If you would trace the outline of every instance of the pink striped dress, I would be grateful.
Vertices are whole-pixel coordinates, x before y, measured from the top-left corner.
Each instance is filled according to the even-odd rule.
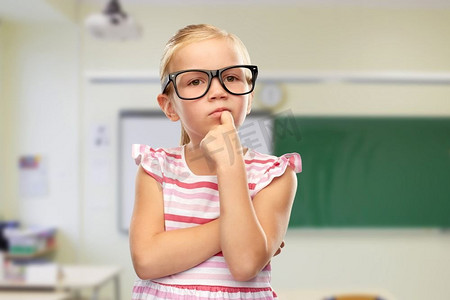
[[[133,145],[132,155],[138,165],[142,165],[145,171],[162,185],[164,198],[165,230],[173,230],[200,225],[218,218],[220,209],[217,176],[196,175],[191,172],[186,163],[184,156],[184,146],[168,149],[154,149],[144,145]],[[270,284],[271,276],[271,267],[269,263],[256,277],[249,281],[241,282],[234,280],[220,252],[197,266],[185,271],[165,277],[152,280],[137,279],[134,285],[132,299],[206,299],[276,299],[276,295],[273,291]],[[289,165],[297,172],[301,172],[301,159],[299,154],[295,153],[286,154],[280,157],[262,154],[250,149],[244,155],[247,174],[249,191],[252,198],[275,178],[281,176]]]

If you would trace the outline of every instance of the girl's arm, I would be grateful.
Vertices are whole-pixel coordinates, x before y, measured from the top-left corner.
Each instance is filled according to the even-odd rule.
[[[210,131],[204,140],[213,141],[203,146],[205,152],[215,165],[218,178],[220,201],[220,244],[224,257],[233,276],[236,280],[245,281],[254,277],[267,265],[271,258],[278,250],[286,231],[297,184],[295,173],[291,168],[287,168],[283,175],[273,180],[270,185],[259,192],[252,200],[249,194],[244,160],[237,132],[234,126],[232,115],[228,112],[223,112],[221,118],[221,125]],[[224,151],[213,151],[218,149],[224,149]],[[208,153],[215,153],[209,157]]]
[[[130,228],[130,250],[135,271],[140,279],[153,279],[177,273],[193,267],[220,252],[220,244],[218,235],[219,229],[219,219],[215,220],[203,225],[170,231],[164,231],[164,219],[163,196],[160,184],[145,172],[143,168],[139,166],[136,182],[136,188],[135,203]]]
[[[270,185],[259,192],[252,201],[249,195],[246,177],[245,168],[241,163],[235,163],[235,165],[227,166],[218,169],[219,191],[221,202],[220,232],[222,252],[235,279],[245,281],[254,277],[266,266],[277,251],[285,236],[296,188],[296,177],[294,171],[288,167],[283,175],[273,180]]]

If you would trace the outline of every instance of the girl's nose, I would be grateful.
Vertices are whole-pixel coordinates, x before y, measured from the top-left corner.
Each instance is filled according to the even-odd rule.
[[[210,100],[214,100],[227,98],[228,94],[227,92],[221,84],[218,78],[213,78],[211,82],[211,84],[210,88],[208,92],[208,99]]]

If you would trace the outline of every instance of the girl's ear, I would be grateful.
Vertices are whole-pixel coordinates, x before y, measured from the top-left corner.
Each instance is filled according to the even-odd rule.
[[[167,117],[172,121],[177,121],[180,119],[176,111],[172,102],[168,96],[169,95],[164,94],[160,94],[157,96],[157,100],[160,107]]]

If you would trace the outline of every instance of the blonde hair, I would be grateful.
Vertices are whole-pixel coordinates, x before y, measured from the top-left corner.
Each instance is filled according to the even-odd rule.
[[[234,43],[242,56],[244,64],[249,64],[251,63],[249,54],[247,49],[241,40],[235,35],[227,32],[212,25],[204,24],[198,24],[196,25],[189,25],[177,31],[175,35],[167,42],[160,64],[160,79],[162,84],[163,81],[169,73],[169,67],[173,57],[177,52],[179,50],[183,47],[190,44],[210,39],[219,38],[227,39]],[[181,124],[181,137],[180,144],[183,145],[190,143],[190,139],[187,133]],[[172,86],[169,86],[165,92],[170,96],[174,91]]]

